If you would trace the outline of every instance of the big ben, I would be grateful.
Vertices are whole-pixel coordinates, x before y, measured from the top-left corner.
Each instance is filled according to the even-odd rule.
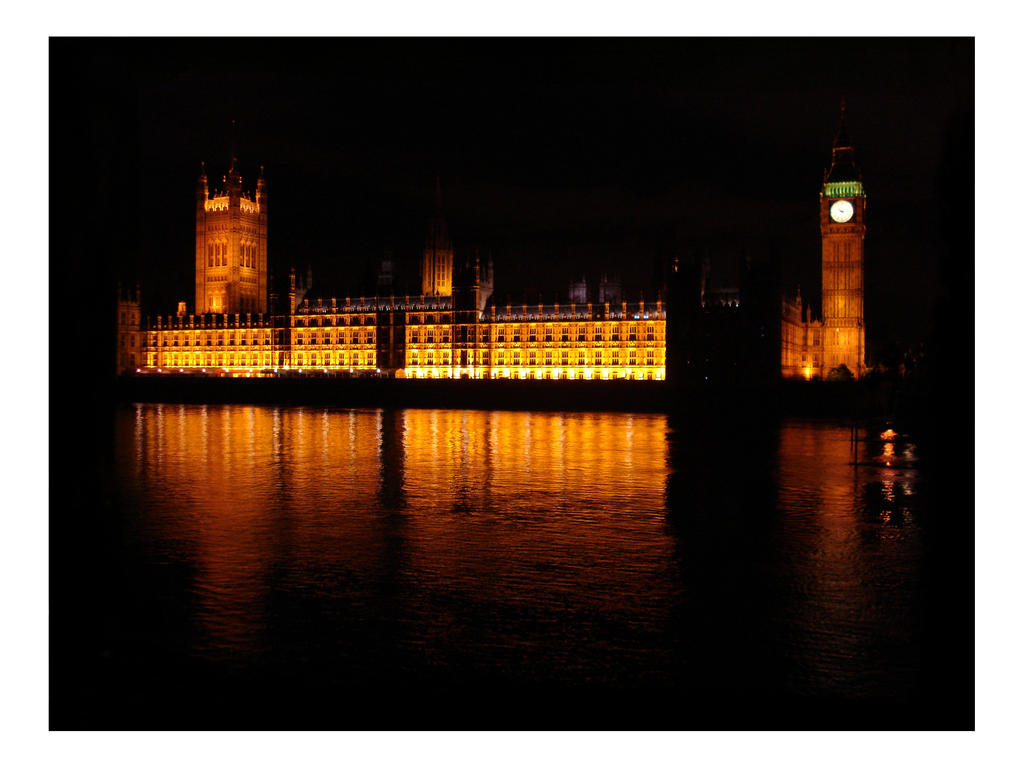
[[[839,127],[833,144],[831,165],[825,176],[820,196],[820,223],[822,238],[822,272],[823,370],[826,374],[842,364],[856,377],[860,378],[864,374],[865,340],[864,317],[864,249],[866,197],[860,172],[854,160],[854,151],[847,134],[843,104]]]

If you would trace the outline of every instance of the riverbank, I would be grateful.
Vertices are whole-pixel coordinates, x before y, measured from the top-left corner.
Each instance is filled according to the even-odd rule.
[[[662,381],[422,380],[375,378],[203,378],[165,374],[118,378],[116,396],[120,402],[235,403],[330,406],[348,408],[470,408],[474,409],[639,412],[667,412],[707,409],[714,413],[751,412],[813,418],[868,418],[881,415],[885,406],[876,393],[857,383],[782,381],[767,387],[674,386]]]

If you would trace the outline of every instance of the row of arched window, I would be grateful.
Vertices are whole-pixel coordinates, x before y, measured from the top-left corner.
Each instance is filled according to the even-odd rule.
[[[208,244],[208,267],[227,266],[227,242],[213,242]],[[255,268],[257,259],[256,244],[244,242],[241,245],[241,266],[251,268]]]

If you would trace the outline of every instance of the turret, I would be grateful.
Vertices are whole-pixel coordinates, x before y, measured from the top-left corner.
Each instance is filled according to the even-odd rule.
[[[131,373],[143,364],[144,358],[141,330],[141,298],[138,282],[134,287],[134,291],[122,289],[122,284],[118,281],[117,290],[117,352],[116,373]]]
[[[208,181],[205,168],[205,162],[201,161],[200,173],[198,178],[196,191],[198,208],[201,209],[205,206],[205,201],[209,198]]]
[[[266,182],[264,176],[264,166],[261,164],[259,168],[259,175],[257,180],[256,195],[256,201],[260,209],[261,213],[265,213],[267,202]]]

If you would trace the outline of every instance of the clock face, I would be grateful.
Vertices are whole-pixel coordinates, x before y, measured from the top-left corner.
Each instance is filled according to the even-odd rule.
[[[854,206],[849,200],[841,199],[833,203],[830,209],[830,215],[833,221],[840,223],[844,223],[848,221],[853,217],[854,211]]]

